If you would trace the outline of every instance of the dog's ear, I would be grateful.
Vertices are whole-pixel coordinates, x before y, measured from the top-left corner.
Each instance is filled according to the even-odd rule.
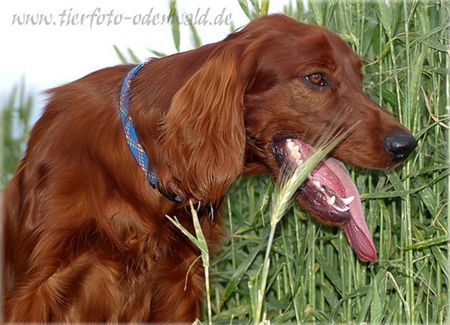
[[[162,121],[162,147],[164,163],[168,168],[171,177],[162,179],[162,187],[177,192],[186,198],[190,197],[203,202],[213,202],[222,197],[233,181],[241,174],[244,162],[245,138],[243,101],[250,74],[250,67],[244,67],[240,49],[235,46],[223,45],[214,49],[206,62],[188,80],[172,99],[170,109]]]

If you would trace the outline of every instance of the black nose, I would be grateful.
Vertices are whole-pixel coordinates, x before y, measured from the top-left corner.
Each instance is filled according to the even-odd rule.
[[[415,139],[411,134],[402,132],[397,132],[389,135],[384,139],[385,150],[391,155],[394,162],[399,162],[407,158],[412,151],[417,145],[417,141]]]

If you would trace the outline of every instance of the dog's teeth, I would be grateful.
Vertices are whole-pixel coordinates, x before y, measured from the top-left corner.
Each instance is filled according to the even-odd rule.
[[[316,188],[322,192],[325,192],[325,190],[323,186],[322,185],[319,180],[315,179],[310,176],[307,177],[313,182],[313,183]]]
[[[298,147],[291,147],[290,149],[289,147],[290,154],[292,157],[296,159],[300,159],[301,157],[301,155],[298,150]]]
[[[345,212],[349,210],[350,210],[350,208],[346,206],[342,208],[335,205],[332,206],[337,210],[341,212]]]
[[[292,152],[298,152],[298,146],[294,143],[290,143],[288,146],[289,150]]]
[[[346,198],[341,198],[342,200],[345,204],[346,205],[348,205],[354,201],[355,197],[354,196],[350,196]]]
[[[293,146],[288,146],[288,149],[291,155],[295,156],[298,155],[298,151],[297,148],[296,148]]]
[[[289,150],[294,151],[294,150],[298,152],[298,145],[297,145],[293,142],[289,142],[287,146],[288,146]]]
[[[295,160],[295,163],[298,165],[296,166],[301,166],[299,165],[303,164],[303,160],[297,157]]]
[[[327,202],[329,205],[333,205],[333,207],[336,201],[336,197],[334,195],[330,197],[327,197]]]

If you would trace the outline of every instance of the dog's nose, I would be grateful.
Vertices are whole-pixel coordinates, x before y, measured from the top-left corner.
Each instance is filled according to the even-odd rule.
[[[409,155],[417,145],[417,141],[411,134],[403,132],[397,132],[389,135],[384,139],[384,143],[385,149],[391,156],[394,162],[399,162],[407,158]]]

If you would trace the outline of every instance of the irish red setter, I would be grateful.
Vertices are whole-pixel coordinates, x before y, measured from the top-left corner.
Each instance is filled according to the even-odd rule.
[[[192,321],[199,316],[204,284],[201,262],[187,272],[199,253],[184,235],[167,220],[166,215],[175,216],[192,231],[192,218],[187,207],[190,199],[200,206],[199,211],[202,227],[211,249],[216,248],[223,237],[220,218],[221,203],[231,184],[241,175],[269,172],[275,180],[282,166],[294,167],[308,157],[318,136],[340,119],[342,131],[358,125],[314,171],[297,192],[296,200],[304,210],[325,224],[343,226],[349,242],[361,261],[376,260],[376,250],[364,220],[357,191],[340,161],[366,168],[392,168],[407,157],[417,142],[403,126],[362,92],[361,61],[337,35],[322,28],[300,23],[281,14],[256,19],[243,29],[214,44],[148,62],[126,79],[133,65],[124,65],[107,68],[50,91],[50,98],[43,114],[31,132],[26,154],[4,194],[5,232],[4,276],[5,318],[9,321]],[[153,185],[131,153],[121,120],[121,90],[124,79],[130,93],[122,93],[142,148],[148,156],[148,166],[156,180]]]

